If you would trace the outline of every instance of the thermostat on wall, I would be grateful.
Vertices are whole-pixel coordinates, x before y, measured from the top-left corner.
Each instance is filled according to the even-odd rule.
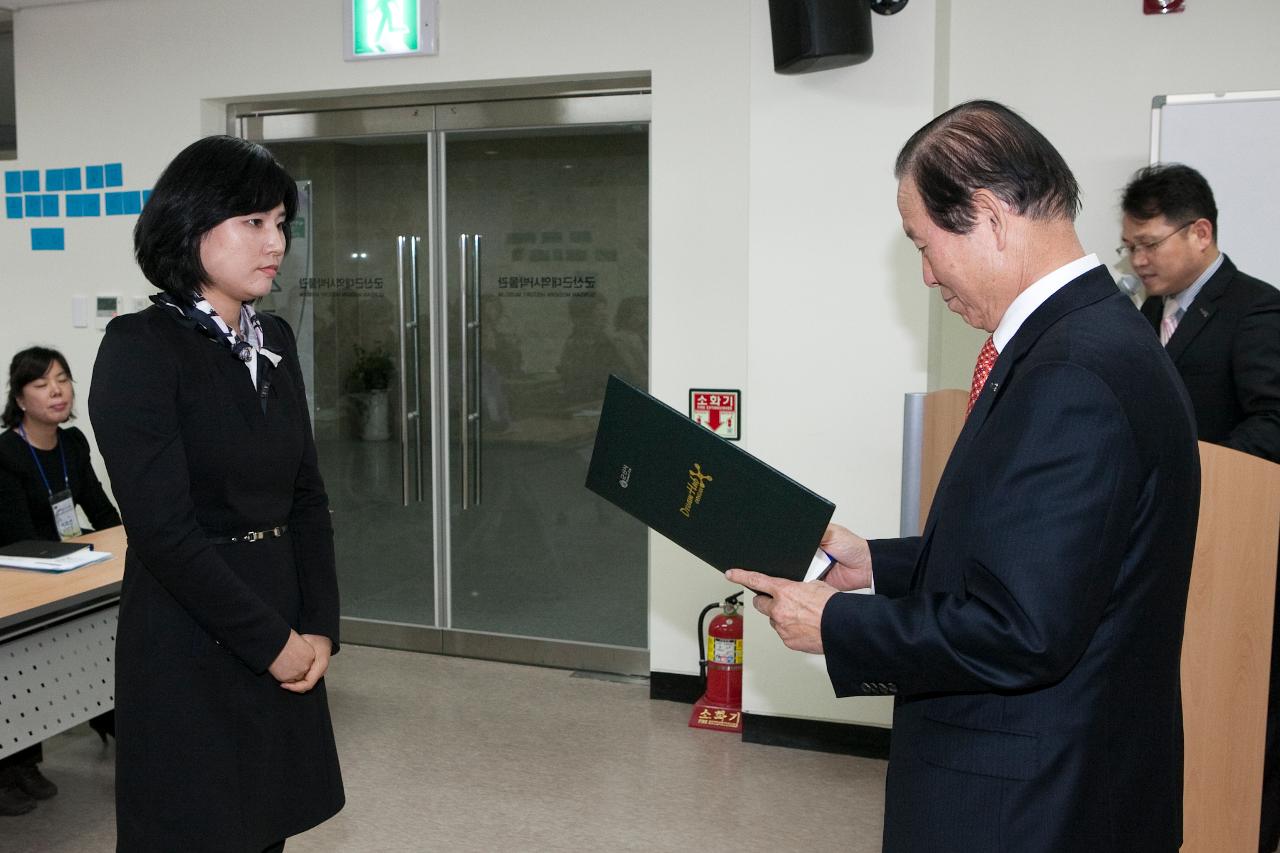
[[[95,329],[104,330],[111,319],[117,316],[119,307],[119,297],[114,295],[96,295]]]

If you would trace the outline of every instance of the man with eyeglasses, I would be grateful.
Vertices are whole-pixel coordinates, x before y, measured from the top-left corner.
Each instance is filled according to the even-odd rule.
[[[1147,297],[1141,309],[1160,336],[1190,395],[1200,439],[1276,462],[1280,462],[1280,290],[1241,272],[1217,247],[1217,210],[1211,187],[1199,172],[1183,164],[1158,164],[1139,170],[1122,193],[1122,244],[1117,250],[1143,282]],[[1280,642],[1280,629],[1274,632],[1264,771],[1260,851],[1270,853],[1280,844]]]
[[[1127,259],[1143,283],[1147,297],[1141,309],[1158,333],[1185,383],[1195,411],[1199,439],[1280,463],[1280,290],[1241,272],[1217,247],[1217,209],[1211,188],[1199,172],[1182,164],[1158,164],[1139,170],[1124,190],[1121,257]]]

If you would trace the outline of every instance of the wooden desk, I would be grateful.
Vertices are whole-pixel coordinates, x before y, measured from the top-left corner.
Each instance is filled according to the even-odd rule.
[[[29,746],[114,708],[114,639],[126,544],[122,526],[78,538],[114,555],[106,561],[59,574],[0,568],[0,685],[0,758]]]
[[[96,550],[109,552],[113,555],[111,559],[64,573],[48,573],[0,567],[0,641],[17,627],[42,618],[53,612],[64,612],[68,609],[118,597],[123,573],[126,542],[124,528],[118,527],[77,537],[76,541],[91,543]]]

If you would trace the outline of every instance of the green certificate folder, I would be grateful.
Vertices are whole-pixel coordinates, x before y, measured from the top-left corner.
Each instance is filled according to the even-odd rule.
[[[810,576],[820,541],[835,505],[674,409],[616,377],[610,375],[585,486],[722,572],[737,567],[798,581]]]

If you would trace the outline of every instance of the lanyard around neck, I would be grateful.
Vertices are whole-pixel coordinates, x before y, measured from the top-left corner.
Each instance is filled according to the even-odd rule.
[[[50,497],[53,495],[48,479],[41,463],[21,424],[17,428],[19,433],[28,447],[36,467]],[[64,476],[64,481],[67,491],[70,491],[69,474],[63,446],[59,438],[57,445],[60,453]]]

